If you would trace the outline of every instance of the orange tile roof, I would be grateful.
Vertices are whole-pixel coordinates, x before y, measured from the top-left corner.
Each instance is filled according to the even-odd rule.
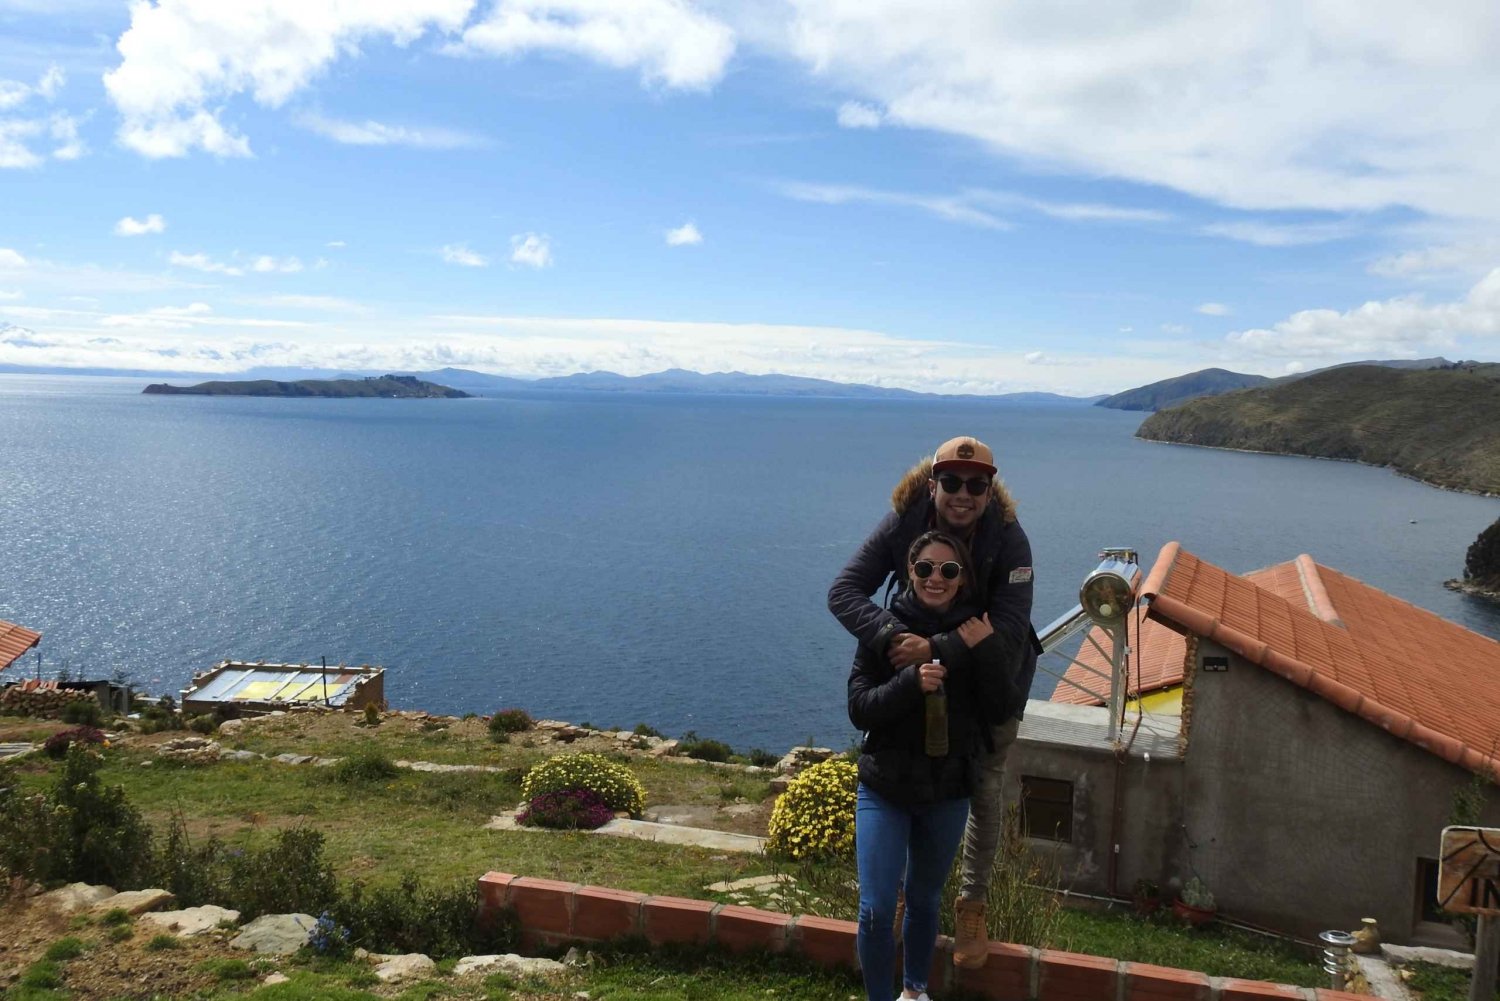
[[[29,649],[39,642],[42,634],[0,619],[0,671],[4,670]]]
[[[1187,641],[1183,635],[1149,618],[1140,623],[1140,616],[1132,615],[1127,621],[1127,640],[1132,652],[1130,656],[1128,694],[1133,697],[1182,683]],[[1096,697],[1078,686],[1103,694],[1108,690],[1108,681],[1089,670],[1108,674],[1111,666],[1105,651],[1111,650],[1108,635],[1096,626],[1088,632],[1074,663],[1069,665],[1051,698],[1053,702],[1082,705],[1105,705],[1107,700]],[[1140,639],[1136,636],[1138,621]]]
[[[1500,773],[1500,644],[1304,557],[1239,578],[1170,543],[1165,546],[1140,589],[1152,619],[1210,639],[1352,713],[1448,761],[1472,770]]]

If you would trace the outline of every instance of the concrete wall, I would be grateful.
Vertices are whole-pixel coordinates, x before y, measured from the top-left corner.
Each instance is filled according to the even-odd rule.
[[[1441,829],[1450,823],[1454,792],[1472,781],[1472,774],[1386,732],[1258,666],[1204,640],[1197,655],[1229,655],[1228,672],[1196,672],[1192,682],[1189,735],[1182,786],[1185,859],[1217,895],[1221,909],[1239,917],[1309,936],[1327,928],[1353,929],[1365,915],[1378,918],[1386,941],[1409,942],[1421,931],[1436,942],[1446,938],[1444,927],[1416,927],[1418,858],[1437,858]],[[1500,790],[1491,789],[1482,824],[1500,827]]]
[[[1180,870],[1183,845],[1181,833],[1183,769],[1181,760],[1128,756],[1119,763],[1112,753],[1022,739],[1013,746],[1006,763],[1005,801],[1019,802],[1022,776],[1058,779],[1073,782],[1073,818],[1071,843],[1032,840],[1032,849],[1051,856],[1059,865],[1064,887],[1081,892],[1130,896],[1137,878],[1147,878],[1163,886]],[[1110,878],[1110,861],[1116,838],[1121,848],[1112,884]],[[1116,782],[1121,784],[1119,823],[1114,820]]]

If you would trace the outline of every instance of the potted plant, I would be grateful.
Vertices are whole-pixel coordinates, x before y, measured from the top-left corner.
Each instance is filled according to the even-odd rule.
[[[1135,914],[1141,918],[1149,917],[1157,912],[1161,904],[1161,893],[1159,885],[1155,881],[1145,878],[1140,878],[1135,881],[1132,898]]]
[[[1214,921],[1217,909],[1217,902],[1215,896],[1199,878],[1195,876],[1187,881],[1173,905],[1174,913],[1189,925],[1196,928]]]

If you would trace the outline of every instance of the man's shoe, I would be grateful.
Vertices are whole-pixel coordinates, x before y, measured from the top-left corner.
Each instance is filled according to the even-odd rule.
[[[974,969],[984,965],[987,957],[988,941],[986,918],[986,906],[984,902],[959,899],[955,905],[955,935],[953,956],[955,965],[967,969]]]

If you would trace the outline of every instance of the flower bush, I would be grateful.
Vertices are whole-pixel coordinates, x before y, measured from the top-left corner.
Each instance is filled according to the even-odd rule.
[[[101,730],[90,726],[80,726],[57,732],[47,738],[43,745],[44,753],[55,759],[61,759],[65,757],[70,746],[75,743],[83,745],[102,745],[106,743],[105,735]]]
[[[853,853],[854,841],[857,770],[854,764],[842,758],[836,758],[813,765],[794,778],[774,806],[768,827],[767,852],[796,860],[845,856]]]
[[[587,789],[571,789],[541,794],[533,798],[517,819],[521,825],[558,829],[572,829],[594,830],[613,819],[614,813],[597,793]]]
[[[538,764],[528,772],[522,782],[522,796],[529,801],[545,793],[582,789],[596,793],[611,810],[623,810],[633,814],[639,814],[644,806],[645,790],[628,768],[597,754],[578,753],[560,755]]]

